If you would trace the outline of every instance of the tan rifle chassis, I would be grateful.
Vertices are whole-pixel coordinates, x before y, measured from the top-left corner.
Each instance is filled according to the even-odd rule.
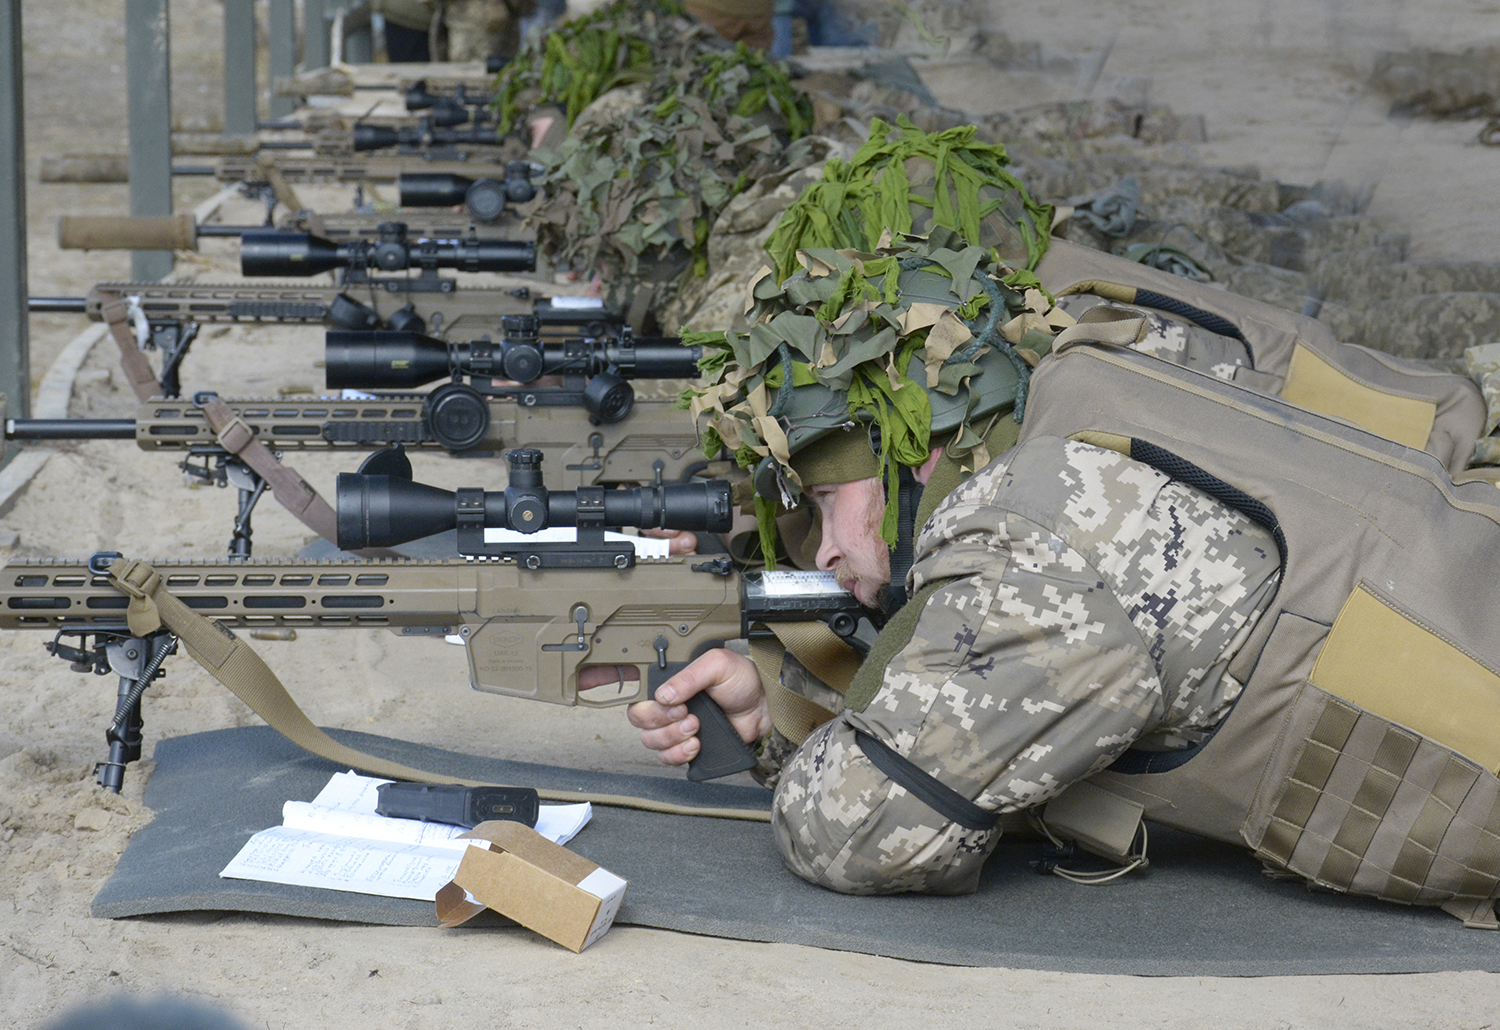
[[[471,686],[482,691],[566,705],[610,707],[642,700],[697,655],[734,637],[767,634],[775,622],[821,623],[851,644],[838,645],[853,654],[874,637],[852,596],[837,589],[827,574],[754,573],[735,579],[727,559],[641,559],[614,567],[535,568],[524,550],[504,559],[357,562],[169,561],[144,565],[101,554],[85,562],[48,559],[12,562],[0,571],[0,629],[33,629],[56,634],[47,649],[83,672],[115,672],[121,677],[116,717],[107,734],[111,755],[97,767],[101,786],[118,791],[128,763],[141,756],[141,696],[180,637],[189,652],[275,728],[319,755],[390,777],[432,779],[424,770],[379,768],[380,759],[346,749],[316,729],[254,653],[230,657],[244,646],[228,628],[386,628],[408,636],[457,636],[467,650]],[[688,703],[699,719],[703,749],[688,772],[693,780],[724,775],[755,764],[726,717],[705,695]],[[611,666],[615,675],[579,682],[586,666]],[[121,583],[148,601],[139,612]],[[779,590],[767,581],[781,576]]]
[[[268,179],[268,167],[274,169],[288,184],[395,183],[403,173],[448,173],[470,176],[481,176],[503,170],[505,160],[497,158],[498,148],[484,148],[482,152],[477,149],[473,155],[463,159],[428,160],[419,155],[373,153],[348,157],[288,156],[279,155],[268,163],[264,156],[225,156],[214,162],[214,176],[221,182],[262,182]]]
[[[590,426],[580,408],[527,406],[522,400],[489,397],[490,424],[488,434],[464,454],[492,454],[518,447],[542,450],[550,486],[559,490],[599,484],[654,482],[658,463],[663,481],[676,482],[703,462],[693,427],[686,414],[666,399],[637,399],[629,417],[619,423]],[[398,442],[409,448],[441,449],[430,428],[423,394],[367,400],[303,399],[255,400],[225,399],[232,411],[269,447],[276,450],[373,450]],[[136,421],[136,440],[141,449],[171,451],[211,448],[219,442],[200,407],[188,400],[155,399],[141,404]]]
[[[470,339],[499,333],[502,316],[534,313],[532,300],[515,295],[521,289],[461,287],[446,293],[399,292],[382,285],[317,286],[304,283],[166,284],[134,282],[103,282],[95,286],[85,298],[85,312],[91,320],[104,321],[101,293],[138,298],[143,313],[153,323],[283,323],[334,324],[330,313],[342,295],[374,311],[382,323],[409,304],[426,325],[426,335]],[[569,335],[601,336],[613,322],[601,308],[596,316],[580,311],[579,322],[594,316],[601,323],[580,333],[571,326],[559,331]],[[554,335],[554,329],[544,321],[540,330],[544,336]]]
[[[641,559],[630,569],[525,569],[513,562],[476,559],[375,561],[171,560],[152,563],[171,592],[204,616],[234,629],[287,628],[299,629],[381,627],[406,636],[459,636],[467,649],[472,687],[482,691],[562,704],[606,707],[641,700],[657,669],[679,666],[713,643],[741,636],[738,577],[693,569],[713,564],[700,558]],[[84,561],[42,559],[10,562],[0,573],[0,629],[126,631],[126,595]],[[642,677],[579,692],[577,669],[590,664],[636,666]]]

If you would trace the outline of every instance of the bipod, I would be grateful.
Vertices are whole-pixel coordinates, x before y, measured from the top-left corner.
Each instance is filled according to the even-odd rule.
[[[228,550],[230,558],[249,558],[252,553],[252,517],[254,509],[268,487],[265,479],[238,458],[214,447],[213,449],[195,450],[178,465],[189,482],[225,488],[232,484],[238,490],[238,506]],[[279,461],[281,452],[273,452]],[[201,460],[201,465],[194,463],[195,459]]]
[[[156,349],[162,353],[162,366],[158,381],[162,396],[168,398],[178,398],[181,391],[179,375],[180,366],[201,327],[195,322],[166,321],[161,323],[151,323],[149,333],[143,343],[143,349]]]
[[[140,759],[143,734],[142,697],[147,686],[162,673],[161,666],[166,657],[177,651],[177,636],[168,630],[160,629],[143,637],[135,637],[124,631],[89,631],[64,629],[45,647],[54,656],[69,661],[74,671],[106,675],[112,672],[119,676],[116,712],[105,735],[109,746],[108,760],[96,763],[94,771],[99,785],[114,793],[120,793],[127,764]],[[80,647],[63,644],[62,637],[75,633],[80,639]]]

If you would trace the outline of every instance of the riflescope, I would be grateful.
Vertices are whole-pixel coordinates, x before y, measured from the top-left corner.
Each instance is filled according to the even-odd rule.
[[[500,139],[494,126],[446,126],[434,124],[400,128],[359,123],[353,126],[352,139],[353,151],[364,152],[400,147],[414,149],[465,145],[498,146]]]
[[[494,396],[525,394],[531,404],[583,404],[600,422],[613,423],[627,416],[635,398],[628,380],[642,378],[697,378],[701,347],[684,345],[676,338],[634,339],[623,326],[616,337],[571,339],[559,342],[540,340],[534,315],[502,316],[502,339],[448,342],[412,332],[331,330],[325,336],[326,386],[331,389],[409,390],[444,379],[465,380],[479,393]],[[549,376],[560,376],[576,396],[518,388]]]
[[[356,240],[337,242],[306,233],[265,230],[244,233],[241,238],[241,274],[250,277],[307,276],[339,269],[379,270],[390,272],[411,269],[433,270],[441,268],[472,272],[528,272],[536,270],[536,247],[531,241],[464,239],[409,239],[404,223],[383,224],[379,240]]]
[[[399,202],[401,207],[423,208],[464,206],[469,215],[479,221],[492,222],[500,216],[508,203],[526,203],[535,197],[536,189],[531,181],[532,165],[525,161],[512,161],[505,166],[504,178],[474,178],[448,173],[403,173],[398,178]]]
[[[485,541],[485,529],[507,529],[528,536],[551,527],[578,527],[578,546],[589,543],[584,531],[629,527],[724,532],[730,528],[733,514],[729,483],[715,480],[627,488],[585,487],[570,491],[550,491],[542,482],[542,452],[531,448],[508,451],[509,485],[504,491],[464,490],[450,491],[412,481],[400,452],[382,452],[366,463],[366,468],[398,466],[394,474],[341,473],[337,478],[337,545],[344,550],[393,546],[457,528],[461,553],[511,557],[519,549],[529,555],[550,550],[537,542],[499,543]],[[533,566],[572,564],[566,547]]]

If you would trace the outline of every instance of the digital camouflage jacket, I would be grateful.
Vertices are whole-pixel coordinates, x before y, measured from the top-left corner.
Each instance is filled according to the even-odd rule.
[[[772,811],[776,840],[790,869],[814,883],[848,893],[971,892],[1000,831],[973,831],[948,821],[876,769],[854,741],[856,729],[875,736],[953,789],[991,811],[1015,812],[1043,804],[1068,785],[1106,767],[1128,747],[1166,749],[1194,744],[1221,719],[1242,688],[1224,670],[1258,619],[1275,585],[1279,558],[1269,534],[1233,509],[1118,453],[1055,438],[1033,440],[975,473],[940,504],[918,539],[912,586],[940,583],[924,604],[911,639],[887,666],[875,698],[861,711],[846,711],[813,732],[782,770]]]

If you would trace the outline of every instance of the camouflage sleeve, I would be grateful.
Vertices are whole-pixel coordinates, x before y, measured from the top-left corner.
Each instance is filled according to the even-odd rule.
[[[1237,513],[1114,453],[1052,440],[1042,447],[1024,447],[978,473],[941,505],[919,540],[915,583],[944,581],[926,602],[910,641],[886,669],[882,686],[864,712],[847,711],[814,732],[783,769],[772,812],[776,839],[789,868],[812,882],[848,893],[972,892],[999,831],[974,831],[952,823],[876,770],[854,741],[856,729],[876,736],[949,787],[992,812],[1015,812],[1043,803],[1068,785],[1105,767],[1183,701],[1180,691],[1163,692],[1162,668],[1197,682],[1210,695],[1224,688],[1220,658],[1243,639],[1275,573],[1274,552]]]

